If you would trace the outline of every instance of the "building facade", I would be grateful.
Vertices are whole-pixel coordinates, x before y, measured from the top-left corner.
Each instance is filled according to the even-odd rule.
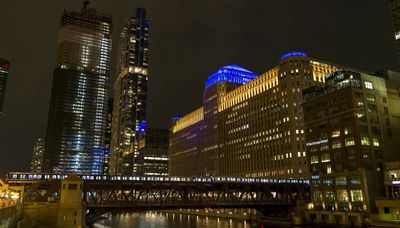
[[[45,172],[66,173],[98,174],[103,172],[103,151],[107,120],[107,109],[109,68],[112,38],[112,16],[102,14],[91,8],[87,8],[86,2],[80,12],[69,12],[65,11],[62,15],[58,36],[58,55],[57,64],[54,74],[46,140],[45,159]]]
[[[6,89],[6,87],[9,71],[9,65],[10,67],[9,61],[0,58],[0,115],[1,117],[3,106]]]
[[[117,58],[118,62],[117,67],[117,78],[114,87],[114,103],[111,150],[110,170],[112,174],[134,175],[137,171],[137,165],[135,161],[138,155],[138,128],[146,122],[146,107],[148,72],[149,50],[149,28],[150,24],[146,17],[146,9],[138,8],[136,12],[136,16],[128,19],[125,24],[120,35]]]
[[[165,129],[147,128],[145,132],[139,136],[138,151],[138,159],[136,160],[138,165],[138,170],[136,175],[143,176],[168,176],[168,160],[169,134],[169,130]]]
[[[108,175],[110,172],[110,158],[111,148],[112,124],[112,120],[113,108],[114,100],[113,98],[109,98],[108,100],[107,119],[107,126],[105,136],[104,149],[103,168],[103,173],[104,175]]]
[[[203,94],[203,107],[179,119],[173,123],[170,144],[170,174],[174,176],[230,176],[253,177],[283,177],[304,178],[308,177],[303,116],[301,104],[303,100],[302,92],[305,88],[315,85],[324,83],[326,74],[339,70],[338,66],[308,57],[305,52],[289,52],[282,56],[278,66],[258,76],[242,68],[228,66],[217,71],[222,73],[220,79],[210,83],[215,74],[212,75],[206,83],[206,88]]]
[[[304,91],[304,97],[305,101],[303,105],[305,122],[306,150],[311,178],[312,197],[313,201],[309,208],[320,213],[320,220],[338,221],[351,223],[360,222],[365,213],[377,213],[375,202],[377,198],[385,196],[383,165],[385,161],[399,160],[400,155],[396,146],[400,137],[400,102],[399,97],[400,73],[388,72],[379,76],[348,70],[342,70],[326,76],[326,84],[322,87],[312,87]]]
[[[31,172],[35,173],[39,173],[43,172],[43,159],[45,147],[45,140],[41,138],[40,138],[34,142],[33,151],[31,163]]]

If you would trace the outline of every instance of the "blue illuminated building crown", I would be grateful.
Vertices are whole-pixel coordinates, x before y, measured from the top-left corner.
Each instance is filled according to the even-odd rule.
[[[281,56],[280,60],[281,58],[281,60],[287,58],[287,57],[296,56],[308,56],[308,54],[304,52],[296,51],[291,51],[293,52],[288,52]]]
[[[137,127],[136,132],[145,132],[146,128],[146,120],[143,120],[143,121],[139,123]]]
[[[232,64],[221,68],[212,74],[207,80],[205,84],[206,89],[215,84],[219,82],[228,82],[240,84],[245,84],[254,79],[258,76],[257,75],[241,67],[234,64]]]

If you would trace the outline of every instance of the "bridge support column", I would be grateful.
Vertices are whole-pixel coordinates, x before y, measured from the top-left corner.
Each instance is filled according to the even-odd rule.
[[[61,181],[61,196],[60,200],[58,216],[57,221],[57,227],[84,227],[84,209],[82,203],[82,195],[83,181],[75,174],[70,174],[67,178]]]
[[[304,225],[304,220],[305,216],[304,213],[305,205],[305,200],[303,199],[298,199],[296,202],[296,211],[293,217],[292,218],[292,224],[295,225]]]

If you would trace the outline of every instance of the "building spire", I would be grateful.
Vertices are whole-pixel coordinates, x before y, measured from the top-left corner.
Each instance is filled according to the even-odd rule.
[[[87,7],[90,3],[90,1],[88,0],[83,0],[83,8],[86,9],[87,9]]]

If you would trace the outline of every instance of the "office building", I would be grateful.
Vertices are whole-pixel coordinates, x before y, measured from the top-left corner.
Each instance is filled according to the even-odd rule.
[[[0,58],[0,115],[1,117],[3,106],[6,89],[6,87],[9,71],[9,63],[7,60],[3,59]]]
[[[141,176],[168,176],[168,158],[169,134],[169,130],[165,129],[147,128],[144,134],[139,134],[138,153],[138,159],[136,160],[138,165],[138,170],[136,175]]]
[[[99,13],[94,9],[87,6],[87,0],[80,12],[66,11],[62,14],[58,36],[57,64],[54,73],[48,123],[45,154],[45,172],[63,173],[98,174],[103,173],[103,151],[107,122],[107,110],[108,88],[110,58],[112,39],[112,20],[111,16]]]
[[[135,17],[130,17],[126,22],[120,35],[117,57],[117,77],[114,86],[114,102],[111,151],[110,170],[112,174],[134,175],[137,171],[137,165],[135,161],[138,155],[138,141],[137,132],[142,124],[144,125],[146,118],[146,105],[148,73],[149,49],[149,22],[146,18],[146,10],[138,7]]]
[[[323,84],[328,73],[337,71],[340,67],[309,57],[305,52],[290,52],[283,55],[280,60],[279,65],[258,76],[249,71],[235,65],[230,65],[222,68],[210,76],[206,83],[203,95],[203,107],[202,107],[179,119],[175,118],[171,131],[170,144],[170,176],[226,176],[287,178],[308,178],[308,172],[302,106],[303,99],[302,90],[313,85]]]
[[[112,121],[113,105],[114,101],[113,98],[109,98],[108,100],[107,119],[107,126],[105,136],[104,149],[103,168],[103,173],[104,175],[108,175],[110,171],[109,168],[110,162],[111,142]]]
[[[41,173],[43,170],[43,158],[45,147],[45,143],[44,139],[40,138],[36,141],[35,142],[33,147],[33,151],[31,163],[31,172],[36,173]]]
[[[385,161],[391,161],[400,160],[400,155],[398,151],[398,140],[400,136],[400,102],[399,98],[400,74],[388,71],[383,71],[374,75],[350,70],[344,70],[327,75],[325,86],[308,88],[304,92],[304,114],[307,155],[311,180],[312,197],[313,201],[310,207],[312,216],[323,221],[359,224],[366,213],[376,213],[375,199],[385,196],[383,165]]]

